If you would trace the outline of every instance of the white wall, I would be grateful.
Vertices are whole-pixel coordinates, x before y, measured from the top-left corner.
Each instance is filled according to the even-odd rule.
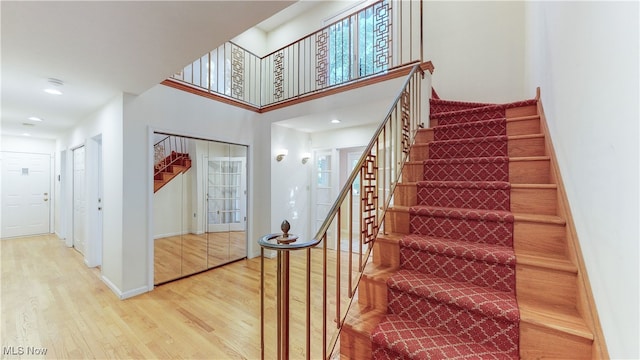
[[[291,225],[291,233],[297,234],[306,240],[312,238],[310,222],[310,180],[313,163],[311,159],[306,164],[302,164],[302,154],[310,152],[309,134],[280,126],[272,124],[271,139],[271,221],[271,227],[275,232],[280,233],[280,225],[285,218]],[[279,163],[276,159],[276,151],[282,148],[288,149],[288,154]]]
[[[2,138],[0,151],[19,152],[47,154],[54,154],[55,152],[56,141],[52,139],[44,139],[19,136],[2,135]]]
[[[259,236],[271,232],[270,223],[270,125],[257,120],[258,114],[161,85],[157,85],[138,97],[128,96],[125,105],[125,150],[127,154],[123,176],[126,180],[124,195],[125,207],[123,215],[125,219],[124,236],[127,247],[124,251],[123,268],[129,279],[126,283],[126,289],[137,289],[153,283],[152,264],[153,259],[149,257],[144,259],[145,254],[152,254],[152,235],[150,212],[153,193],[151,177],[152,160],[150,150],[154,130],[180,135],[245,145],[249,146],[248,160],[249,180],[248,249],[249,257],[256,256],[259,252],[256,241]]]
[[[611,358],[640,358],[638,346],[639,332],[639,213],[638,209],[639,185],[639,110],[638,2],[529,2],[527,6],[527,66],[528,90],[540,85],[543,104],[570,203],[589,277]]]
[[[254,27],[249,29],[232,40],[233,42],[260,57],[264,56],[271,51],[267,44],[267,34],[263,31],[259,29]]]
[[[122,247],[123,229],[122,225],[123,189],[123,173],[122,169],[123,149],[123,114],[122,95],[119,95],[100,109],[83,120],[72,130],[57,142],[57,152],[65,151],[67,165],[65,173],[61,174],[62,184],[66,191],[66,196],[60,201],[60,211],[67,224],[59,226],[64,229],[71,229],[72,195],[72,172],[71,149],[87,143],[90,139],[102,135],[102,160],[104,178],[103,185],[103,228],[102,265],[101,270],[103,279],[119,296],[123,291]],[[91,152],[96,148],[90,145],[87,149],[87,158],[95,158]],[[90,161],[86,168],[94,166]],[[90,240],[88,246],[95,246]],[[89,229],[89,234],[93,233],[94,229]],[[88,184],[89,188],[96,184]],[[71,245],[68,240],[67,245]]]
[[[291,19],[284,24],[273,30],[267,34],[267,48],[273,51],[295,42],[301,38],[317,31],[326,25],[325,20],[341,12],[346,8],[353,6],[357,1],[325,1],[316,1],[312,9]]]
[[[311,133],[311,145],[314,150],[319,149],[338,149],[362,146],[367,146],[379,124],[370,124],[360,126],[347,128],[338,130]]]
[[[532,89],[525,89],[523,76],[524,70],[524,15],[525,1],[426,1],[423,8],[424,18],[424,59],[433,61],[435,69],[433,79],[433,86],[440,97],[444,99],[489,102],[498,103],[523,100]]]

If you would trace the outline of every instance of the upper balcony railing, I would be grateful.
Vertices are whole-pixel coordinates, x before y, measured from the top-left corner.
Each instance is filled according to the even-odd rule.
[[[257,55],[232,42],[228,42],[186,66],[182,71],[174,75],[171,79],[226,98],[259,108],[290,100],[383,73],[410,63],[422,60],[422,2],[394,0],[382,0],[342,19],[328,25],[318,31],[263,57]]]

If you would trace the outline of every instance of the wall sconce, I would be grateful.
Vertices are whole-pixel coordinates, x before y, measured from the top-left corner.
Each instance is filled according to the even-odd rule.
[[[276,159],[279,163],[288,153],[288,150],[286,149],[280,149],[276,151]]]
[[[306,152],[302,154],[302,164],[306,164],[310,158],[311,156],[311,154],[307,152]]]

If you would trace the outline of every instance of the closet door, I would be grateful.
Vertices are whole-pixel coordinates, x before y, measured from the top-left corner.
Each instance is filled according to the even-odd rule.
[[[189,158],[191,162],[190,166],[183,164],[184,169],[182,174],[183,180],[182,199],[183,203],[182,208],[182,233],[181,237],[182,249],[182,276],[190,275],[207,269],[207,234],[197,231],[197,213],[196,206],[198,197],[197,184],[197,164],[193,164],[197,157],[198,149],[206,149],[209,141],[196,139],[185,139],[186,147],[182,150],[189,154]]]
[[[208,267],[214,267],[235,260],[246,257],[246,147],[238,145],[211,143],[207,163],[207,186],[206,197],[207,229],[209,242],[208,253]]]

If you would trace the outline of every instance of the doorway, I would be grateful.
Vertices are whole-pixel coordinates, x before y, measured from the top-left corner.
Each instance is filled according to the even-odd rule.
[[[50,186],[51,176],[50,178],[51,156],[44,154],[3,152],[2,171],[2,226],[0,235],[2,238],[35,235],[50,232],[50,201],[51,197]]]
[[[86,169],[85,152],[85,147],[81,146],[73,150],[73,187],[72,194],[73,198],[72,237],[72,245],[77,251],[84,255],[86,247],[87,229],[88,218],[87,213],[86,179],[85,176]]]

